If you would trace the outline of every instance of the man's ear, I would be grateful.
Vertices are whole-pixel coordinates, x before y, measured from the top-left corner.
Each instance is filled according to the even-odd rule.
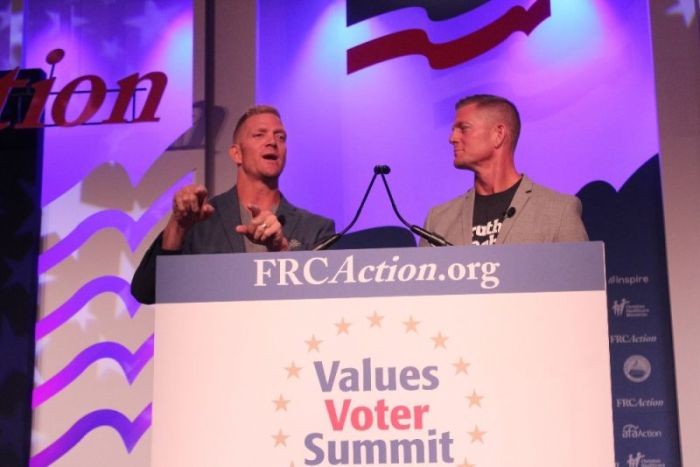
[[[493,136],[494,134],[494,146],[497,148],[501,147],[505,144],[507,136],[508,131],[505,125],[501,123],[494,125]]]
[[[230,146],[229,151],[229,156],[234,163],[239,167],[242,163],[242,155],[240,150],[240,146],[235,143]]]

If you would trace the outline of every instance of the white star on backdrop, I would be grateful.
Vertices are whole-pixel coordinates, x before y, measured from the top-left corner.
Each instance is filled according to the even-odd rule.
[[[101,49],[102,55],[107,58],[113,59],[120,55],[124,53],[124,49],[119,45],[119,39],[115,38],[110,39],[101,41]]]
[[[20,25],[22,20],[21,14],[13,14],[12,9],[12,2],[8,2],[6,8],[0,11],[0,30],[2,38],[0,40],[4,41],[7,40],[11,50],[15,41],[17,40],[12,34],[11,30],[13,22],[19,22]],[[0,57],[0,70],[8,70],[16,66],[14,62],[15,58],[13,53],[10,51],[9,55]]]
[[[114,360],[110,358],[101,358],[95,363],[97,372],[97,380],[104,380],[107,375],[113,374],[119,377],[124,378],[124,372],[122,368],[119,363]]]
[[[689,27],[693,20],[695,16],[696,12],[696,6],[700,8],[700,0],[676,0],[676,4],[670,7],[665,12],[670,15],[682,15],[687,27]]]
[[[75,30],[81,26],[82,26],[89,23],[88,22],[87,18],[75,15],[73,9],[71,8],[70,18],[70,22],[71,30]]]
[[[40,385],[44,383],[44,379],[40,372],[39,366],[35,366],[34,369],[34,385],[36,386]]]
[[[78,323],[82,331],[85,331],[89,323],[97,320],[97,318],[90,312],[88,308],[84,308],[71,318]]]
[[[129,26],[136,27],[139,31],[141,44],[146,45],[151,44],[161,36],[167,30],[173,15],[177,8],[168,8],[160,11],[153,0],[146,0],[144,10],[141,16],[129,18],[124,23]]]
[[[34,378],[34,385],[37,386],[43,384],[45,380],[41,373],[40,362],[40,358],[44,348],[50,344],[51,336],[44,336],[43,338],[35,342],[35,355]]]
[[[51,11],[47,10],[46,13],[50,20],[51,25],[48,29],[48,36],[52,36],[60,33],[61,29],[60,13],[55,11]]]
[[[12,13],[12,7],[11,2],[8,2],[7,8],[0,12],[0,31],[2,31],[9,28],[11,23]]]

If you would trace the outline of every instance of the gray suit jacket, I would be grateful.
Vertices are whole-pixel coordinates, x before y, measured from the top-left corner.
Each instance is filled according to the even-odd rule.
[[[206,220],[194,225],[186,235],[182,249],[178,251],[166,251],[161,249],[162,233],[154,242],[146,253],[134,274],[131,285],[131,293],[140,303],[154,303],[155,297],[156,258],[160,255],[188,254],[237,253],[245,252],[245,245],[242,235],[235,232],[235,227],[241,224],[240,209],[235,185],[231,190],[209,200],[215,209],[214,214]],[[282,224],[285,237],[289,240],[291,250],[308,250],[335,232],[335,226],[332,220],[294,206],[282,196],[276,215]]]
[[[515,194],[510,206],[515,211],[511,217],[506,216],[496,240],[496,244],[567,242],[578,242],[587,241],[588,237],[581,218],[582,207],[580,201],[577,197],[559,193],[537,184],[524,175],[522,181]],[[473,187],[467,193],[445,203],[434,207],[430,210],[425,223],[426,229],[442,236],[454,245],[472,245],[472,226],[475,196]],[[425,240],[420,241],[421,246],[428,246]]]

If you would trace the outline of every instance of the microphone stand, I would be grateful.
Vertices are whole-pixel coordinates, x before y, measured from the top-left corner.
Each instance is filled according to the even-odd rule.
[[[400,214],[397,208],[384,173],[388,174],[390,170],[388,166],[377,166],[375,169],[375,176],[377,172],[377,167],[385,168],[379,172],[381,176],[384,185],[394,212],[398,218],[410,231],[424,239],[434,246],[452,246],[452,244],[441,236],[416,225],[409,224]]]
[[[315,246],[312,251],[319,251],[328,249],[342,237],[357,221],[363,208],[377,176],[380,172],[382,166],[375,166],[374,170],[374,174],[365,193],[357,211],[354,217],[348,226],[340,232],[332,235]]]

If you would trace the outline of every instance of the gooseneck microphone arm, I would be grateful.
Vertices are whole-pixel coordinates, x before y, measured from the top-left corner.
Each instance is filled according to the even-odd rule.
[[[363,197],[358,209],[354,217],[347,227],[340,232],[332,235],[315,246],[312,251],[316,251],[325,250],[329,248],[343,236],[357,221],[363,208],[374,183],[379,172],[379,166],[375,166],[374,170],[374,174]]]
[[[410,230],[414,233],[427,241],[434,246],[452,246],[452,244],[441,236],[416,225],[409,224],[400,214],[397,208],[385,176],[385,174],[390,173],[390,168],[385,165],[375,167],[375,177],[378,172],[376,168],[383,168],[379,173],[381,177],[394,212],[400,221]]]

